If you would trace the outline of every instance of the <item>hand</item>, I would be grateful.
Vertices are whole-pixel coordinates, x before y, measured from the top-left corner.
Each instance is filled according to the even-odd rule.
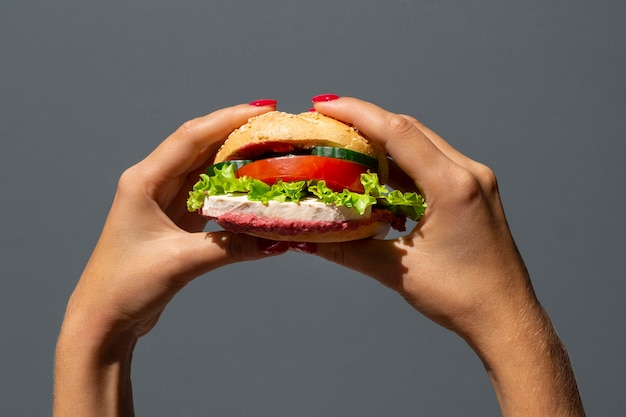
[[[224,232],[202,233],[205,222],[199,214],[187,212],[185,201],[200,171],[204,169],[226,136],[253,116],[275,108],[271,106],[238,105],[185,123],[145,159],[127,170],[121,177],[116,195],[98,243],[69,301],[57,348],[55,383],[55,415],[132,415],[132,406],[129,377],[131,352],[138,338],[150,330],[156,323],[162,311],[175,294],[195,277],[220,266],[237,261],[250,260],[286,251],[289,245]]]
[[[353,125],[370,139],[382,145],[400,169],[391,173],[390,184],[401,184],[421,191],[428,205],[425,214],[414,229],[405,236],[392,240],[369,240],[321,245],[308,249],[327,259],[371,276],[403,296],[410,304],[429,318],[462,336],[478,354],[489,371],[505,415],[582,415],[582,408],[566,353],[549,320],[536,298],[526,269],[509,230],[499,196],[496,178],[489,168],[461,154],[434,132],[412,117],[390,113],[372,104],[349,98],[314,103],[318,111]],[[570,414],[555,413],[563,398],[574,411]],[[532,396],[543,389],[543,397]]]
[[[371,104],[346,98],[317,105],[318,110],[354,125],[371,140],[383,145],[401,171],[391,169],[390,183],[421,190],[428,205],[426,213],[414,229],[405,236],[394,240],[371,240],[318,246],[317,251],[319,255],[373,277],[400,294],[414,307],[438,323],[470,339],[480,335],[486,320],[493,321],[495,312],[508,305],[511,299],[534,303],[534,295],[524,266],[508,228],[498,194],[496,179],[491,170],[459,153],[434,132],[412,117],[390,113]]]
[[[70,313],[78,303],[85,314],[100,316],[121,331],[130,331],[140,336],[150,329],[169,300],[192,279],[208,271],[228,263],[259,258],[264,256],[256,239],[224,232],[214,233],[201,233],[206,221],[196,213],[189,213],[186,209],[185,201],[200,171],[204,169],[225,137],[249,118],[269,109],[240,104],[185,123],[146,158],[122,174],[114,201],[99,241],[71,299]]]

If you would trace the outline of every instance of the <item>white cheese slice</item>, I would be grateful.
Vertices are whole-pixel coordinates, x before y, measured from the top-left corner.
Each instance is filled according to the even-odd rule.
[[[219,196],[207,196],[200,211],[203,216],[216,218],[226,213],[251,214],[260,216],[280,218],[286,220],[334,221],[338,222],[369,219],[371,215],[371,207],[368,207],[363,215],[359,215],[355,209],[341,206],[328,205],[315,199],[304,199],[299,202],[284,202],[270,201],[266,204],[256,201],[250,201],[246,196],[223,195]]]

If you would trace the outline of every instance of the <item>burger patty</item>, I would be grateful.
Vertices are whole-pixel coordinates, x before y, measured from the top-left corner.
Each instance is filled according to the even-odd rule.
[[[251,214],[245,214],[233,212],[224,214],[216,218],[211,218],[224,229],[236,233],[246,233],[260,230],[266,232],[275,233],[285,235],[295,235],[312,232],[317,233],[344,231],[354,230],[362,226],[368,225],[374,222],[382,222],[389,223],[392,228],[401,232],[405,231],[405,218],[393,214],[387,210],[381,209],[374,209],[370,218],[366,220],[348,221],[339,222],[327,221],[294,220],[272,217],[262,217]]]

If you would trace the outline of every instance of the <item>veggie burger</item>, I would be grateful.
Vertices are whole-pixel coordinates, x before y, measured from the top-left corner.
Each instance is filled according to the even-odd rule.
[[[388,173],[388,161],[384,151],[361,135],[356,129],[337,120],[314,111],[298,114],[273,111],[251,118],[248,122],[231,133],[217,153],[212,165],[207,168],[189,194],[188,209],[214,221],[226,230],[270,239],[303,242],[337,242],[385,236],[390,227],[404,232],[407,219],[419,220],[427,205],[419,193],[405,193],[383,186]]]

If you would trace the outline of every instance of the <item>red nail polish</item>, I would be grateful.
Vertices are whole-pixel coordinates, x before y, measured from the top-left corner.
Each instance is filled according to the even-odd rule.
[[[289,242],[283,241],[276,241],[264,239],[258,239],[258,246],[261,252],[266,255],[275,255],[286,252],[289,248]]]
[[[256,100],[249,103],[251,106],[255,106],[260,107],[269,106],[276,107],[277,101],[278,100],[270,99],[258,99],[260,100]]]
[[[340,98],[339,96],[332,94],[323,94],[315,96],[311,99],[313,103],[326,102],[335,100]]]
[[[314,112],[318,111],[314,108],[309,108],[308,112],[309,111],[310,112]]]
[[[289,246],[296,251],[301,253],[310,254],[316,254],[317,252],[317,244],[313,242],[291,242]]]

